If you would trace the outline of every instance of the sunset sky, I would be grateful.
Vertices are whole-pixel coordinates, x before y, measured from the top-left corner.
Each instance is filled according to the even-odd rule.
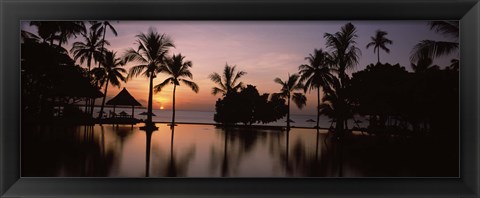
[[[168,34],[173,40],[177,48],[171,48],[170,55],[180,53],[193,63],[193,81],[199,85],[200,89],[198,95],[183,85],[177,88],[176,99],[176,109],[187,110],[214,111],[215,102],[221,95],[213,96],[210,91],[214,85],[208,78],[209,74],[216,72],[221,73],[226,63],[237,66],[237,69],[247,72],[245,76],[241,78],[242,83],[255,85],[260,93],[271,93],[278,92],[281,86],[273,82],[274,78],[286,79],[288,74],[298,73],[298,66],[308,62],[303,59],[316,49],[325,49],[324,33],[336,33],[347,21],[200,21],[111,21],[118,33],[117,37],[107,31],[106,39],[112,44],[106,48],[116,51],[118,56],[122,56],[127,48],[136,48],[134,36],[142,32],[146,33],[151,26],[158,32]],[[373,48],[366,49],[366,45],[370,42],[376,30],[380,29],[388,32],[387,38],[393,40],[393,44],[386,47],[391,49],[390,54],[380,51],[380,61],[394,64],[399,63],[411,72],[409,57],[411,50],[419,41],[427,39],[433,40],[454,41],[454,38],[447,38],[429,29],[426,21],[351,21],[357,28],[357,45],[362,51],[359,64],[350,73],[364,69],[368,64],[377,62],[377,55],[373,53]],[[107,100],[116,95],[124,86],[143,106],[147,107],[148,91],[148,78],[138,77],[130,80],[119,88],[108,87]],[[168,86],[160,93],[154,95],[154,108],[158,109],[163,106],[166,110],[171,108],[173,86]],[[316,102],[316,93],[307,93],[307,106],[301,111],[292,105],[292,114],[315,114]],[[451,56],[436,59],[433,63],[441,66],[449,65],[450,59],[459,57],[458,53]],[[23,29],[37,34],[35,27],[28,26],[29,22],[25,21],[21,23]],[[64,47],[69,51],[76,40],[84,40],[80,38],[70,40]],[[160,83],[167,77],[161,73],[154,81],[154,85]],[[125,66],[127,70],[136,62],[131,62]]]

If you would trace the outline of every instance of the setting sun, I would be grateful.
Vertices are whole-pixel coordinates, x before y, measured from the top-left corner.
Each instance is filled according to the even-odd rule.
[[[162,106],[159,108],[162,110],[165,108]]]

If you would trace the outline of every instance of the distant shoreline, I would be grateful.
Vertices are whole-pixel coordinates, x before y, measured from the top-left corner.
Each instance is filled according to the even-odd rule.
[[[252,125],[246,125],[241,124],[237,125],[227,125],[227,127],[231,127],[246,128],[250,127],[255,128],[262,128],[284,129],[287,127],[285,126],[279,126],[261,125],[256,124]],[[226,125],[224,125],[216,123],[204,123],[186,122],[175,122],[175,124],[179,124],[196,125],[212,125],[221,127]],[[300,127],[292,126],[289,128],[308,129],[317,129],[314,127]],[[170,124],[170,122],[153,122],[156,124]],[[328,128],[324,128],[320,127],[319,130],[328,130]],[[139,122],[142,123],[144,122]]]
[[[208,112],[215,113],[215,110],[190,110],[180,109],[176,109],[176,111],[185,111],[202,112]],[[290,115],[303,116],[317,116],[314,114],[301,114],[293,113]],[[155,111],[157,110],[160,111],[172,111],[172,109],[160,109],[156,108],[151,110]],[[118,106],[120,107],[116,107],[116,109],[131,109],[131,107],[123,106]],[[141,106],[142,107],[135,107],[135,109],[143,109],[147,110],[149,108],[145,107]],[[82,104],[75,104],[75,106],[83,107],[86,105]],[[104,106],[104,108],[108,108],[113,109],[113,106]],[[96,105],[93,107],[97,108],[101,108],[101,105]]]

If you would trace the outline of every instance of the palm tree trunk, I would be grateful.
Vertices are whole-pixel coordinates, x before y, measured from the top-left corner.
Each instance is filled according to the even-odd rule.
[[[106,98],[107,91],[109,82],[108,77],[107,80],[104,92],[104,96],[102,102],[102,104],[98,118],[100,119],[101,118],[103,114],[104,106]],[[132,115],[133,117],[133,114]]]
[[[102,45],[101,54],[103,54],[104,50],[105,37],[106,31],[106,27],[105,25],[104,30],[102,41]],[[98,67],[100,67],[100,63],[99,61]]]
[[[337,116],[336,123],[336,132],[335,132],[337,137],[343,137],[344,127],[344,123],[343,119],[340,114],[340,116]]]
[[[319,132],[320,134],[319,129],[318,127],[316,130],[317,134],[316,132],[316,141],[315,156],[315,165],[317,165],[318,159],[318,153],[319,137]]]
[[[102,47],[101,54],[103,55],[104,50],[105,34],[105,28],[104,31],[102,43]],[[92,109],[92,114],[91,114],[93,117],[93,113],[95,102],[96,99],[94,97],[93,101],[91,109]],[[101,61],[99,61],[98,65],[98,69],[99,67],[100,69]],[[98,86],[98,80],[97,82],[97,88]]]
[[[91,117],[93,117],[94,110],[96,98],[92,98],[91,100],[92,100],[91,108],[91,112],[90,113]]]
[[[91,58],[89,55],[87,64],[88,68],[88,73],[89,71],[88,75],[92,75],[90,74],[91,66]]]
[[[378,59],[378,63],[380,63],[379,56],[380,58],[379,54],[380,50],[378,48],[377,53]]]
[[[148,124],[152,124],[152,100],[153,96],[152,92],[153,82],[153,72],[151,72],[150,77],[149,89],[148,106],[147,125]]]
[[[88,105],[89,107],[88,102],[88,98],[85,97],[85,105],[84,112],[85,114],[89,112],[86,111],[88,110]]]
[[[318,85],[317,90],[317,117],[316,124],[316,128],[319,129],[319,123],[320,111],[319,113],[320,109],[320,88]]]
[[[290,94],[288,97],[288,102],[287,117],[287,133],[290,129]]]
[[[173,94],[172,111],[172,118],[171,127],[174,127],[175,125],[175,98],[176,88],[176,84],[174,84]]]

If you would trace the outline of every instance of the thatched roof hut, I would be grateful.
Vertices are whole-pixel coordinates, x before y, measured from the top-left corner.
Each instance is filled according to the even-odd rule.
[[[121,92],[120,92],[113,98],[106,102],[107,105],[112,105],[115,113],[115,107],[118,106],[127,106],[132,107],[132,112],[131,116],[133,119],[134,115],[134,107],[137,106],[142,106],[127,90],[126,88],[123,88]]]

